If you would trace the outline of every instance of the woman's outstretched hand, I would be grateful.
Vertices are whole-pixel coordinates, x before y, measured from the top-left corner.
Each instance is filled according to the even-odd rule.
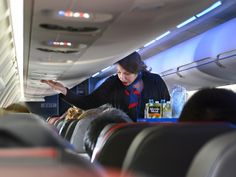
[[[45,83],[49,85],[53,90],[61,92],[64,96],[65,95],[67,94],[67,90],[65,86],[62,84],[58,82],[51,80],[41,80],[42,83]]]

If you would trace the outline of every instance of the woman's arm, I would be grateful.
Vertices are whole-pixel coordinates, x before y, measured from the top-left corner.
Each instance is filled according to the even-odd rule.
[[[67,95],[67,91],[66,87],[62,84],[58,82],[51,80],[41,80],[42,83],[45,83],[50,86],[53,90],[58,91],[64,95]]]
[[[117,83],[117,79],[113,76],[109,78],[105,81],[105,82],[90,94],[85,96],[78,96],[68,89],[66,89],[66,95],[64,94],[61,95],[61,98],[67,102],[76,106],[83,109],[89,109],[98,107],[104,104],[108,103],[112,104],[112,102],[111,102],[113,94],[112,94],[114,89],[118,87],[116,87]]]

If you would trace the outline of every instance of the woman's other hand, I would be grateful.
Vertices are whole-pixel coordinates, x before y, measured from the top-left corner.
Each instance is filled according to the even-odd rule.
[[[67,93],[67,90],[65,86],[62,84],[58,82],[51,80],[41,80],[42,83],[45,83],[49,85],[53,90],[58,91],[64,95],[68,94]]]

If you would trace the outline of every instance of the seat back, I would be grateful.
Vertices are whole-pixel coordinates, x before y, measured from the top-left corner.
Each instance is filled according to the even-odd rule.
[[[179,123],[177,124],[173,124],[163,125],[156,127],[149,128],[145,129],[138,134],[135,138],[128,150],[123,166],[123,171],[130,171],[142,173],[155,176],[170,177],[181,177],[186,176],[187,171],[194,156],[198,151],[206,142],[215,137],[219,135],[236,129],[229,125],[231,124],[225,123]]]
[[[5,140],[9,140],[7,141],[2,141],[1,143],[2,147],[12,146],[21,147],[55,147],[63,149],[66,148],[71,148],[67,142],[57,134],[57,132],[48,124],[42,119],[38,116],[34,114],[24,113],[12,113],[14,114],[10,114],[2,116],[0,120],[0,131],[5,133],[5,137],[4,135]],[[3,138],[3,134],[1,137]]]
[[[112,127],[118,124],[114,123],[111,123],[111,124],[106,125],[102,130],[99,135],[97,139],[97,143],[96,144],[95,149],[97,148],[99,151],[100,147],[101,149],[104,143],[104,138],[105,140],[107,136],[106,135],[110,134],[111,129],[113,129]],[[125,123],[119,123],[122,124],[127,124]]]
[[[48,123],[34,114],[14,113],[6,115],[0,117],[0,167],[2,177],[3,176],[23,176],[27,177],[32,176],[80,176],[100,176],[100,167],[95,164],[92,164],[87,160],[79,156],[73,150],[68,148],[66,141],[55,132]]]
[[[78,153],[85,153],[85,150],[83,148],[84,144],[83,140],[85,135],[85,133],[88,127],[91,122],[95,117],[89,116],[91,117],[87,117],[82,119],[78,121],[75,127],[71,137],[70,142],[75,148]]]
[[[144,129],[148,127],[161,125],[160,124],[148,123],[119,123],[121,124],[116,124],[111,127],[110,128],[107,132],[107,133],[103,135],[103,138],[99,137],[98,140],[101,139],[101,142],[98,141],[92,156],[92,162],[94,161],[98,162],[104,166],[109,167],[121,168],[124,159],[127,151],[131,143],[137,134]]]
[[[56,120],[53,125],[55,126],[58,131],[58,134],[61,128],[65,123],[65,119],[63,118],[59,118],[61,119]]]
[[[65,137],[65,135],[67,131],[67,130],[70,125],[74,120],[70,119],[71,120],[65,120],[65,122],[62,126],[59,131],[59,134],[63,137]]]
[[[77,119],[76,119],[72,121],[68,127],[65,134],[64,138],[69,141],[70,141],[72,135],[76,125],[79,120]]]
[[[235,169],[236,159],[236,132],[232,132],[217,137],[208,142],[200,151],[196,156],[193,161],[189,170],[187,174],[187,177],[235,177],[236,173],[236,167]]]
[[[1,175],[6,176],[22,176],[26,177],[35,176],[35,177],[40,176],[46,176],[50,177],[59,176],[73,176],[71,177],[82,176],[91,177],[95,176],[99,177],[102,176],[101,167],[96,165],[97,164],[92,164],[88,161],[75,154],[60,149],[54,148],[46,148],[35,147],[31,148],[14,148],[0,149],[0,165]]]
[[[50,117],[45,121],[49,122],[47,123],[53,125],[56,121],[57,120],[61,119],[60,118],[59,116],[54,116],[56,117]]]

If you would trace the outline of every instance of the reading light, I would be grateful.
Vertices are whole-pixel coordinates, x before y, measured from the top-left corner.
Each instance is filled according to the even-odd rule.
[[[85,13],[84,12],[83,17],[88,19],[89,17],[90,19],[90,15],[87,13]]]
[[[221,5],[223,4],[221,3],[223,2],[219,1],[215,3],[211,6],[205,10],[195,16],[200,17],[211,11]]]
[[[79,12],[75,12],[73,15],[73,17],[77,17],[75,18],[80,17],[80,13]]]
[[[70,47],[72,46],[72,43],[70,42],[56,41],[48,41],[48,43],[47,44],[51,46],[57,46]]]
[[[88,19],[92,16],[88,13],[80,12],[66,11],[61,10],[57,12],[58,16],[64,17],[77,18],[83,18]]]
[[[63,15],[66,17],[73,17],[73,12],[72,11],[68,11]]]
[[[193,17],[192,17],[187,20],[176,26],[178,28],[180,28],[184,26],[197,19],[194,15]]]
[[[58,10],[58,15],[60,16],[64,16],[65,12],[60,10],[59,12]]]

